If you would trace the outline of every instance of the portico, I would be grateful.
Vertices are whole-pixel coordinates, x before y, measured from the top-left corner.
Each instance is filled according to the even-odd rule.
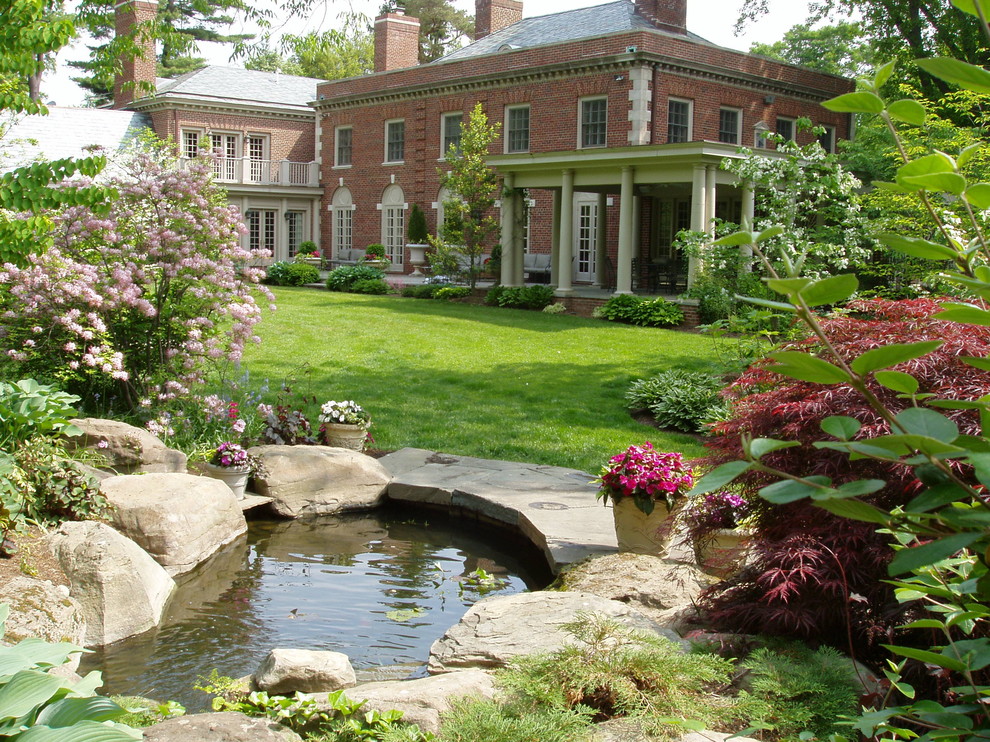
[[[683,228],[711,234],[717,207],[725,219],[740,222],[745,218],[752,224],[754,203],[751,190],[738,187],[735,176],[719,169],[723,158],[740,158],[736,146],[709,142],[692,142],[664,145],[492,156],[488,163],[503,176],[502,221],[502,283],[511,287],[524,284],[523,255],[524,189],[546,189],[554,192],[551,246],[551,276],[558,295],[565,296],[573,292],[575,274],[597,287],[613,286],[616,293],[633,293],[635,265],[657,266],[679,258],[671,252],[672,237]],[[607,215],[618,195],[618,227],[613,245],[609,245]],[[688,284],[692,282],[699,266],[694,258],[688,263]],[[611,256],[615,255],[614,274],[610,276]]]

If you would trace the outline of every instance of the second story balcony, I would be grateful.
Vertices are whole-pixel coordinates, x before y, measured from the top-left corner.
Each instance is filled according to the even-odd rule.
[[[319,187],[319,164],[315,162],[295,162],[287,160],[264,160],[248,158],[217,158],[212,160],[214,180],[222,184],[291,186],[302,187]],[[190,159],[180,157],[180,163],[183,167]]]

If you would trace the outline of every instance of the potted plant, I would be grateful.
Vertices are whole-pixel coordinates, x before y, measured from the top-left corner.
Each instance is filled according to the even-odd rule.
[[[370,416],[363,408],[352,401],[337,401],[331,400],[321,406],[319,438],[324,445],[351,449],[357,451],[363,451],[368,435],[367,431],[371,424]]]
[[[409,221],[407,233],[407,246],[410,252],[410,261],[414,268],[412,275],[417,276],[423,275],[420,269],[426,262],[426,251],[429,247],[428,240],[428,233],[425,214],[418,204],[413,204],[410,210]]]
[[[711,574],[724,578],[736,572],[743,562],[747,554],[752,533],[746,526],[752,514],[752,506],[745,498],[738,494],[726,491],[718,491],[691,500],[685,511],[685,521],[687,538],[694,551],[697,564]]]
[[[314,241],[306,240],[300,244],[294,259],[298,262],[305,262],[322,270],[322,257],[317,245]]]
[[[247,484],[251,475],[260,470],[260,464],[240,445],[225,440],[212,450],[205,466],[206,474],[211,477],[223,481],[231,490],[238,499],[244,499]]]
[[[674,519],[694,481],[693,472],[679,453],[657,452],[648,441],[641,446],[632,445],[625,451],[612,457],[602,470],[597,481],[600,485],[597,495],[607,505],[612,504],[619,551],[666,556],[673,534]]]
[[[367,246],[364,256],[361,261],[363,264],[383,270],[389,266],[391,261],[386,254],[385,245],[378,243],[374,243]]]

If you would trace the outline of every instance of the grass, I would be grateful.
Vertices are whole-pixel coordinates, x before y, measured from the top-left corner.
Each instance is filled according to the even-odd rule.
[[[687,333],[635,327],[582,318],[397,297],[339,294],[308,289],[278,288],[278,311],[257,327],[263,343],[248,348],[243,362],[256,383],[266,378],[274,390],[285,380],[298,392],[324,399],[354,399],[372,414],[374,447],[391,450],[409,446],[455,454],[572,467],[595,473],[608,457],[632,444],[649,440],[661,450],[679,451],[692,458],[703,451],[695,437],[653,430],[630,419],[623,397],[632,381],[672,367],[703,368],[714,361],[710,339]]]

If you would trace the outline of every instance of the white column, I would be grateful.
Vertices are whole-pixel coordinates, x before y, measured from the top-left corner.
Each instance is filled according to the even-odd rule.
[[[633,205],[633,229],[632,244],[633,248],[632,257],[635,262],[640,263],[643,258],[641,250],[641,227],[640,229],[641,220],[642,198],[635,195]],[[641,276],[632,275],[632,279],[635,284],[641,280]]]
[[[705,211],[705,226],[704,231],[714,238],[714,223],[716,208],[716,176],[717,168],[713,165],[708,165],[706,171],[706,188]]]
[[[562,173],[562,181],[559,228],[559,259],[557,276],[557,294],[569,294],[572,290],[573,217],[574,190],[573,185],[574,175],[573,170],[565,169]]]
[[[560,189],[553,189],[551,243],[551,272],[550,283],[555,285],[560,272],[559,268],[560,262],[560,250],[559,252],[560,238],[561,200],[561,193]]]
[[[524,252],[523,229],[523,211],[526,207],[523,202],[522,193],[519,189],[514,189],[511,196],[513,220],[513,241],[515,257],[513,261],[514,285],[521,286],[525,285]]]
[[[597,289],[603,286],[605,282],[607,257],[607,194],[599,193],[597,199],[597,213],[595,259],[595,279],[593,285]]]
[[[742,223],[741,228],[745,231],[750,231],[754,230],[755,213],[755,197],[753,183],[744,183],[742,190]],[[752,267],[753,247],[747,244],[740,247],[744,270],[751,271]]]
[[[616,268],[617,282],[615,294],[627,294],[632,293],[632,261],[634,253],[633,238],[635,232],[634,223],[634,171],[632,167],[624,166],[621,172],[620,211],[617,264]]]
[[[502,248],[500,279],[501,284],[507,286],[513,286],[515,278],[514,261],[515,261],[513,200],[504,194],[513,189],[514,177],[512,173],[506,173],[503,178],[503,196],[501,201],[500,228],[501,232],[500,237]]]
[[[693,170],[692,193],[691,224],[691,230],[697,232],[705,232],[706,196],[707,192],[706,185],[706,169],[704,165],[695,165]],[[689,286],[693,284],[700,267],[698,259],[693,256],[689,258],[687,282]]]

